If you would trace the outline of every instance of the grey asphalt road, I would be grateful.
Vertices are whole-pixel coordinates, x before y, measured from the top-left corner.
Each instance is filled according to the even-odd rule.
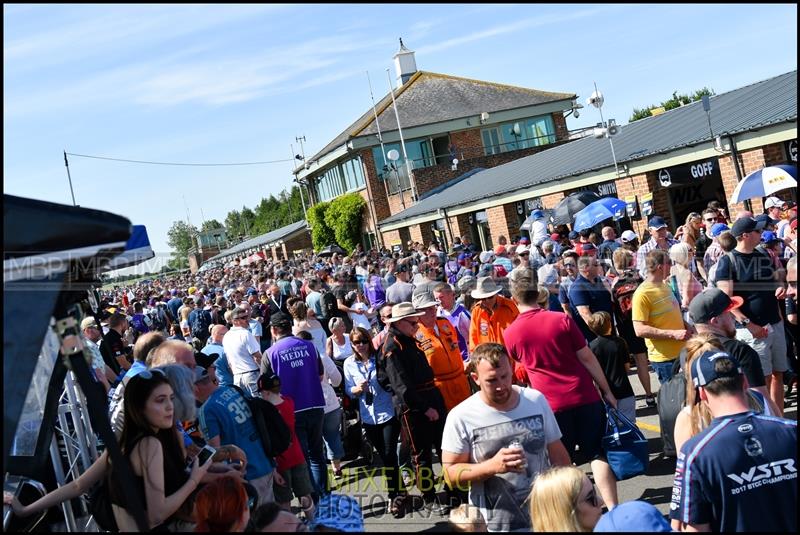
[[[360,502],[364,514],[366,532],[396,531],[407,532],[449,531],[446,517],[431,514],[423,509],[408,514],[402,519],[394,519],[387,511],[385,492],[381,491],[383,482],[380,471],[365,465],[363,459],[344,463],[344,478],[336,482],[337,486],[333,491],[353,496]],[[618,494],[620,503],[632,500],[648,501],[666,515],[669,507],[675,463],[675,458],[665,458],[662,454],[662,442],[660,436],[657,409],[647,407],[644,400],[644,391],[636,375],[634,371],[629,375],[637,398],[637,422],[649,441],[650,463],[646,474],[618,483]],[[787,400],[786,417],[797,420],[797,395],[796,390]],[[651,383],[657,392],[658,384],[655,374],[651,373]],[[580,466],[586,473],[590,473],[589,464]],[[441,467],[436,463],[435,470],[439,475]],[[415,488],[411,493],[419,494]]]

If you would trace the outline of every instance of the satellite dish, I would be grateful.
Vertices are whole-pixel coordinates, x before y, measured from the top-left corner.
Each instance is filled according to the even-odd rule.
[[[399,152],[395,149],[393,149],[387,152],[387,158],[392,161],[397,161],[399,158]]]
[[[604,97],[600,91],[594,91],[587,100],[587,104],[592,105],[597,108],[601,108],[604,102]]]

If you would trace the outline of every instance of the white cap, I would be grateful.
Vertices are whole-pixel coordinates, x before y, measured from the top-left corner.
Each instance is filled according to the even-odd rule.
[[[764,206],[766,210],[773,207],[778,207],[783,208],[785,202],[777,197],[771,196],[765,201]]]
[[[621,237],[621,241],[624,243],[630,242],[634,240],[638,239],[638,237],[636,233],[630,230],[627,230],[622,233]]]

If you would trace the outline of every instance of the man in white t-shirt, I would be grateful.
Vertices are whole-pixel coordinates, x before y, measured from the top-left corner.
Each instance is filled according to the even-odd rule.
[[[571,465],[570,458],[560,439],[561,433],[552,411],[543,395],[535,389],[512,386],[513,372],[507,351],[501,344],[486,343],[478,346],[470,357],[471,375],[480,390],[451,410],[447,416],[442,441],[442,463],[448,481],[456,488],[469,488],[469,502],[480,509],[489,531],[529,531],[531,526],[526,502],[534,477],[552,465]],[[520,445],[511,448],[512,441]]]
[[[248,328],[250,315],[248,310],[238,307],[232,311],[231,319],[233,326],[224,336],[222,342],[223,348],[233,375],[233,383],[241,388],[245,393],[249,393],[254,397],[259,396],[257,382],[260,374],[259,369],[262,357],[259,343]]]

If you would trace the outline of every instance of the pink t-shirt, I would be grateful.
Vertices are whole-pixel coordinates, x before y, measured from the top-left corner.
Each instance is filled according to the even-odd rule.
[[[600,401],[600,396],[588,371],[578,358],[576,352],[587,345],[586,340],[574,320],[563,313],[536,309],[521,313],[506,330],[504,335],[505,345],[511,356],[522,363],[526,370],[531,387],[539,391],[544,395],[553,411],[557,412]]]

